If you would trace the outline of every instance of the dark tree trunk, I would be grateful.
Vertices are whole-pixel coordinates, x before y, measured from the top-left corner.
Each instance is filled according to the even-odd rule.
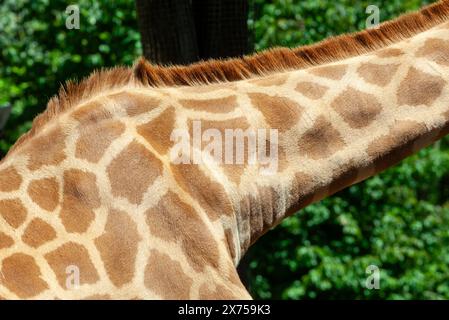
[[[209,58],[222,58],[240,56],[249,52],[249,39],[247,22],[248,16],[248,1],[244,0],[193,0],[193,10],[198,42],[199,57],[205,60]]]
[[[139,26],[144,55],[148,60],[154,63],[165,64],[187,64],[198,60],[199,56],[198,51],[195,27],[193,16],[191,0],[136,0],[136,5],[138,16]]]
[[[136,0],[136,5],[138,16],[140,32],[144,55],[150,62],[164,64],[187,64],[201,59],[233,57],[240,56],[249,52],[249,35],[247,23],[248,13],[248,0]]]

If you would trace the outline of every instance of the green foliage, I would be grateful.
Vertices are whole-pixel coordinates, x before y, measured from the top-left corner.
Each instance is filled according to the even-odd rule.
[[[449,143],[447,139],[424,150],[384,173],[352,187],[330,198],[308,207],[289,219],[260,239],[245,258],[249,263],[248,279],[251,292],[257,298],[302,299],[449,299]],[[278,45],[293,47],[302,44],[310,44],[329,36],[362,29],[368,15],[364,12],[367,5],[374,4],[379,7],[382,21],[387,20],[407,11],[419,8],[426,1],[333,1],[313,0],[307,1],[277,0],[267,3],[261,0],[252,0],[253,10],[249,25],[254,29],[256,48],[261,49]],[[366,269],[370,264],[380,267],[380,290],[369,290],[364,286],[367,276]]]
[[[420,299],[449,298],[449,156],[449,143],[446,139],[380,175],[309,207],[287,220],[260,240],[251,250],[247,258],[249,262],[249,284],[252,294],[257,298],[313,299],[318,298],[340,299],[413,298]],[[65,9],[69,2],[58,0],[3,0],[0,7],[0,104],[6,101],[13,103],[13,113],[0,144],[0,150],[6,151],[17,138],[28,129],[34,116],[44,109],[49,97],[56,93],[60,84],[70,78],[81,78],[97,68],[121,64],[131,64],[141,51],[133,0],[98,1],[90,0],[77,0],[81,10],[80,30],[65,29]],[[389,19],[407,11],[416,9],[427,2],[418,0],[389,0],[375,1],[275,0],[271,1],[251,0],[250,26],[253,32],[256,50],[274,46],[294,46],[313,43],[329,36],[362,29],[367,16],[364,9],[371,4],[377,5],[381,11],[381,20]],[[380,290],[365,290],[366,267],[372,264],[376,265],[381,269]]]
[[[376,5],[380,10],[380,21],[388,20],[408,11],[419,9],[420,7],[434,1],[418,0],[344,0],[333,1],[325,0],[305,0],[301,1],[291,0],[275,0],[271,1],[261,0],[250,0],[252,10],[250,15],[249,24],[254,33],[255,50],[259,50],[276,46],[294,47],[301,45],[310,44],[331,36],[352,32],[364,29],[369,14],[366,13],[366,8],[371,5]]]
[[[9,101],[13,107],[12,114],[0,143],[0,150],[5,152],[18,137],[29,129],[33,118],[44,109],[50,97],[56,94],[61,84],[70,79],[79,79],[87,75],[95,69],[122,64],[131,64],[141,51],[134,1],[126,0],[105,1],[81,0],[75,1],[80,9],[80,29],[67,29],[65,23],[67,15],[64,11],[71,2],[59,0],[1,0],[0,10],[0,104]]]

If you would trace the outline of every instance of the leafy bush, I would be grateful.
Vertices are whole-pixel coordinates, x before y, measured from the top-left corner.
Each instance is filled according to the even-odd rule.
[[[417,0],[377,0],[373,1],[361,0],[340,0],[336,1],[320,0],[305,0],[301,1],[291,0],[250,0],[251,11],[249,21],[249,26],[253,30],[256,50],[277,46],[295,47],[316,42],[328,37],[344,33],[354,32],[365,28],[366,20],[369,16],[366,12],[366,8],[372,4],[379,8],[381,21],[389,20],[405,12],[419,9],[423,5],[428,4],[435,1]]]
[[[251,292],[257,298],[308,299],[432,299],[449,298],[449,183],[449,139],[444,140],[424,150],[384,173],[352,187],[334,196],[304,209],[261,238],[245,259],[249,265],[247,278]],[[368,5],[375,4],[380,8],[381,20],[387,20],[407,11],[417,9],[427,1],[333,1],[311,0],[307,1],[277,0],[267,3],[261,0],[253,0],[254,11],[249,21],[255,33],[256,48],[261,49],[277,45],[290,46],[312,43],[332,35],[363,29],[367,16],[365,9]],[[369,290],[364,286],[367,276],[366,269],[370,264],[380,267],[380,290]]]
[[[45,109],[48,99],[57,92],[61,84],[70,79],[83,78],[95,69],[121,64],[131,64],[141,51],[134,1],[126,0],[105,1],[85,0],[75,1],[80,9],[80,29],[67,29],[65,23],[67,15],[65,11],[70,2],[59,0],[2,0],[0,7],[0,104],[9,101],[13,107],[11,116],[0,143],[0,150],[6,152],[19,136],[29,129],[33,118]]]

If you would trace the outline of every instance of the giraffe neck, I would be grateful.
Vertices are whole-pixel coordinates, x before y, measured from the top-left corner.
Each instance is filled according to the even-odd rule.
[[[246,119],[255,128],[277,129],[279,133],[278,158],[278,172],[272,176],[265,176],[247,172],[242,175],[235,193],[240,195],[237,206],[237,216],[242,254],[262,235],[285,218],[308,205],[380,172],[446,135],[449,129],[449,92],[447,84],[449,77],[449,40],[446,23],[377,51],[329,64],[279,74],[241,83],[238,90],[242,112],[249,115]]]

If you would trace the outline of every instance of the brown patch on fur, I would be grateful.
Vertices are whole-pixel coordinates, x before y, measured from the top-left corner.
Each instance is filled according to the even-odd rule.
[[[446,82],[443,78],[423,72],[413,67],[411,67],[406,76],[399,86],[397,94],[399,105],[407,105],[416,106],[420,105],[431,106],[434,101],[441,95],[442,90],[446,83]]]
[[[11,226],[16,229],[22,225],[25,220],[27,215],[27,211],[20,200],[21,199],[9,199],[5,200],[0,200],[0,214],[7,223]]]
[[[215,286],[213,290],[211,288],[211,284],[203,284],[200,286],[199,293],[199,299],[202,300],[234,300],[239,299],[231,290],[220,284],[215,285]]]
[[[160,253],[156,250],[152,249],[150,252],[150,256],[145,271],[145,276],[144,283],[147,288],[153,291],[164,299],[190,299],[190,289],[194,281],[184,273],[179,262],[171,259],[169,255],[162,253]]]
[[[247,93],[254,107],[260,111],[264,116],[265,120],[271,129],[277,129],[282,132],[288,130],[297,123],[301,116],[303,107],[292,100],[281,96],[272,96],[261,93]]]
[[[238,106],[237,102],[237,98],[235,95],[231,95],[224,98],[208,99],[181,99],[177,101],[185,108],[192,109],[198,111],[205,111],[215,113],[226,113],[231,112]]]
[[[65,141],[66,135],[60,127],[56,127],[49,132],[44,135],[40,136],[36,138],[33,144],[29,144],[23,151],[29,156],[28,165],[29,170],[37,170],[44,166],[55,166],[62,162],[66,157],[64,150],[65,148]]]
[[[251,236],[250,223],[249,219],[251,206],[253,205],[251,201],[254,200],[250,196],[246,196],[241,199],[239,204],[240,212],[236,216],[237,224],[239,233],[240,247],[242,253],[245,253],[250,246],[251,242]]]
[[[231,255],[232,260],[234,260],[236,256],[236,249],[235,247],[233,233],[231,229],[225,229],[224,234],[225,232],[225,244],[229,251],[230,257]]]
[[[144,194],[150,186],[162,173],[162,162],[141,144],[135,141],[133,141],[113,159],[107,168],[107,171],[111,186],[113,196],[126,198],[131,204],[140,204],[143,198]]]
[[[397,57],[403,55],[404,53],[401,49],[395,48],[388,48],[376,52],[376,56],[380,57],[381,58],[386,58]]]
[[[233,182],[238,186],[240,184],[242,175],[244,174],[245,166],[246,165],[232,164],[223,164],[222,166],[224,170],[225,175]]]
[[[170,107],[164,111],[157,117],[144,124],[137,127],[136,129],[138,133],[146,139],[159,154],[164,155],[168,152],[168,150],[172,147],[173,143],[170,139],[171,134],[174,128],[175,122],[175,111],[173,107]]]
[[[377,85],[383,87],[390,83],[391,80],[398,69],[400,64],[393,64],[381,65],[370,63],[364,63],[356,70],[359,74],[366,82]]]
[[[331,65],[327,66],[313,68],[307,71],[310,72],[310,73],[320,77],[327,78],[334,80],[341,80],[346,73],[347,67],[346,65]]]
[[[296,172],[292,182],[291,189],[291,195],[289,198],[289,207],[286,211],[285,216],[286,217],[290,216],[300,210],[309,205],[313,202],[316,191],[319,190],[318,184],[313,178],[313,177],[303,172]]]
[[[319,116],[316,120],[312,128],[306,131],[300,138],[298,143],[300,151],[299,150],[301,156],[304,152],[304,155],[315,160],[317,160],[329,157],[346,145],[340,134],[324,116]]]
[[[126,110],[128,116],[132,117],[140,115],[151,111],[159,106],[161,101],[157,98],[145,95],[145,94],[133,92],[132,94],[127,91],[122,92],[110,95],[107,97],[114,100],[115,104],[119,105]]]
[[[285,147],[280,144],[278,146],[278,172],[283,172],[288,166],[287,153]],[[287,145],[286,147],[288,147]]]
[[[240,184],[241,177],[248,163],[248,154],[249,150],[248,143],[248,135],[245,135],[246,130],[251,127],[245,117],[235,118],[221,121],[207,120],[201,120],[201,129],[202,133],[210,129],[215,129],[219,131],[223,140],[221,140],[221,166],[223,169],[226,176],[233,182],[238,185]],[[232,151],[233,157],[231,164],[225,164],[225,154],[226,142],[229,143],[231,138],[224,140],[226,136],[225,134],[226,129],[235,130],[242,130],[243,138],[243,142],[234,135],[232,141],[233,147]],[[236,160],[236,153],[238,149],[237,146],[242,146],[244,158],[242,164],[238,164]],[[188,125],[190,137],[193,137],[193,120],[189,120]],[[209,143],[212,143],[213,138],[207,141],[202,141],[201,147],[203,151]]]
[[[227,215],[231,215],[233,211],[233,208],[229,198],[223,186],[218,183],[205,174],[197,164],[170,164],[171,171],[176,181],[182,189],[191,195],[191,197],[197,200],[201,206],[212,220],[217,220],[222,214]]]
[[[97,101],[93,101],[73,111],[71,115],[73,118],[85,126],[94,125],[98,125],[96,124],[103,122],[101,121],[112,119],[113,115],[112,116],[111,110],[107,109],[103,104]]]
[[[337,192],[357,182],[358,172],[359,174],[359,168],[351,162],[350,163],[346,163],[340,166],[334,174],[333,180],[329,187],[328,195],[332,195]]]
[[[419,49],[416,54],[417,57],[425,57],[437,63],[442,65],[449,66],[449,41],[440,39],[427,39],[422,48]]]
[[[449,110],[447,111],[442,113],[442,115],[445,119],[449,119]]]
[[[2,232],[0,232],[0,250],[3,249],[10,247],[14,244],[14,240],[9,236]]]
[[[331,106],[344,120],[351,128],[359,129],[367,126],[371,124],[381,112],[382,106],[375,95],[362,92],[351,87],[349,87],[343,91],[340,95],[335,98],[331,104]]]
[[[55,178],[44,178],[39,180],[34,180],[29,184],[27,192],[31,199],[35,203],[44,210],[51,211],[55,210],[59,202],[59,187],[58,183]]]
[[[56,238],[56,233],[52,226],[51,226],[40,218],[34,218],[29,224],[25,230],[22,236],[22,241],[33,248],[37,248],[42,245]]]
[[[3,259],[1,272],[2,278],[1,283],[20,298],[32,298],[48,288],[47,284],[42,279],[40,270],[33,257],[22,253],[17,253]]]
[[[250,235],[250,246],[252,244],[272,227],[277,218],[276,214],[280,214],[279,205],[280,198],[277,190],[272,187],[264,187],[258,187],[257,193],[250,195],[241,201],[240,204],[241,212],[245,212],[244,214],[246,219],[249,219]]]
[[[19,189],[22,182],[22,178],[14,167],[10,166],[5,169],[1,170],[0,171],[0,191],[3,192],[10,192]]]
[[[96,184],[96,177],[94,173],[86,172],[76,169],[71,169],[64,172],[64,184],[62,209],[60,215],[61,221],[68,232],[75,233],[81,233],[86,232],[95,217],[93,210],[100,206],[100,200],[98,188]]]
[[[81,133],[76,145],[75,157],[83,159],[96,164],[101,158],[106,150],[111,144],[116,139],[125,131],[125,125],[119,121],[111,120],[109,121],[104,121],[97,124],[81,128]]]
[[[92,284],[98,281],[99,277],[97,271],[90,258],[87,249],[81,245],[73,242],[69,242],[62,245],[53,251],[45,255],[45,258],[54,272],[61,287],[67,290],[66,283],[67,276],[66,269],[70,266],[75,266],[79,268],[80,281],[80,285],[87,284]]]
[[[376,139],[368,145],[367,152],[369,156],[374,160],[376,167],[376,171],[379,172],[397,163],[401,160],[409,155],[413,152],[413,143],[420,137],[424,135],[427,130],[425,125],[417,122],[408,120],[406,121],[399,121],[393,125],[389,133]]]
[[[320,98],[326,93],[329,88],[325,86],[316,83],[310,82],[299,82],[296,87],[295,90],[299,92],[303,95],[310,99],[316,100]]]
[[[99,237],[95,239],[95,244],[100,254],[109,278],[114,285],[119,288],[132,280],[134,275],[138,244],[141,239],[138,233],[136,224],[126,212],[112,210],[109,214],[104,233]]]
[[[300,172],[296,172],[292,183],[292,192],[293,198],[299,198],[309,194],[314,185],[314,182],[313,177],[303,172],[299,171]]]
[[[152,235],[156,236],[162,239],[180,244],[193,269],[199,272],[203,271],[206,264],[218,269],[219,260],[217,244],[215,240],[205,224],[196,211],[189,205],[180,199],[178,195],[170,191],[158,202],[154,208],[149,209],[146,213],[146,220]]]

